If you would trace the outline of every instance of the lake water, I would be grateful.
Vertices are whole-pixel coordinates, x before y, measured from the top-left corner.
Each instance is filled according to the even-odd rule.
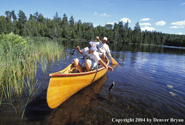
[[[43,74],[40,66],[38,69],[37,78],[38,88],[36,96],[35,94],[35,99],[28,103],[26,108],[24,117],[21,123],[30,125],[34,124],[41,125],[63,125],[67,124],[78,125],[88,124],[96,125],[129,124],[127,123],[138,124],[180,124],[184,124],[185,116],[185,90],[184,92],[185,84],[185,48],[153,46],[144,45],[140,46],[116,44],[110,44],[110,48],[112,51],[112,57],[120,64],[115,67],[113,72],[108,71],[102,78],[83,89],[71,97],[57,108],[53,110],[48,107],[46,101],[46,90],[49,82],[49,78],[48,74],[54,72],[58,71],[66,67],[70,63],[72,62],[75,57],[82,57],[76,50],[73,56],[68,53],[75,48],[78,43],[66,41],[62,43],[66,45],[66,57],[47,66],[47,72]],[[6,115],[1,113],[0,124],[15,124],[19,122],[15,114],[11,114],[12,108]],[[109,88],[114,81],[115,85],[111,92],[109,92]],[[81,48],[85,47],[87,43],[80,43]],[[21,113],[17,113],[17,115],[21,115]]]

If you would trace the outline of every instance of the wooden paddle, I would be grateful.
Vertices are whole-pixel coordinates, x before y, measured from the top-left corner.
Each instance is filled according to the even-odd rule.
[[[105,50],[111,59],[112,63],[112,64],[117,65],[118,65],[117,61],[111,56],[110,55],[104,47],[101,41],[99,40],[101,39],[98,39],[99,41],[102,45]],[[98,36],[98,38],[99,38],[99,37]]]

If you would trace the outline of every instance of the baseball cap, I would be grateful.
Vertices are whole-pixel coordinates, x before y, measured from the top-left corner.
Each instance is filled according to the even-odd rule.
[[[108,39],[109,38],[105,37],[102,39],[107,41]]]
[[[90,41],[88,46],[91,51],[93,51],[97,50],[95,42],[91,41],[91,43]]]

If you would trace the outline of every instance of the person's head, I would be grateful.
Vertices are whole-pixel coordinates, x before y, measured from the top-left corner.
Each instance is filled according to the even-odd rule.
[[[92,53],[97,50],[95,42],[91,41],[92,42],[89,42],[88,46],[90,54],[91,53]]]
[[[103,43],[106,43],[108,40],[108,38],[106,37],[103,38]]]

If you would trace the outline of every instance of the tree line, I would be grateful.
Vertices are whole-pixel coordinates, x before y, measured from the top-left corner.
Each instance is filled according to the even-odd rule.
[[[166,34],[161,32],[153,31],[141,31],[140,24],[137,22],[135,25],[134,29],[132,29],[128,26],[129,22],[125,23],[124,25],[122,21],[121,21],[117,23],[114,23],[114,25],[110,24],[106,24],[105,26],[100,26],[93,27],[93,23],[85,22],[81,23],[83,22],[81,20],[75,21],[72,15],[69,19],[69,21],[66,14],[63,15],[63,18],[59,17],[57,11],[53,19],[48,18],[44,18],[42,14],[37,12],[33,14],[30,14],[29,18],[27,18],[25,14],[21,9],[19,12],[16,17],[15,11],[14,10],[12,11],[6,11],[5,14],[7,16],[0,16],[0,34],[7,34],[11,32],[12,32],[21,36],[40,37],[58,38],[71,39],[82,39],[91,40],[95,39],[96,36],[100,36],[101,39],[105,36],[107,36],[108,37],[110,42],[120,42],[124,44],[132,43],[135,44],[153,44],[160,45],[181,46],[185,46],[185,35]]]

